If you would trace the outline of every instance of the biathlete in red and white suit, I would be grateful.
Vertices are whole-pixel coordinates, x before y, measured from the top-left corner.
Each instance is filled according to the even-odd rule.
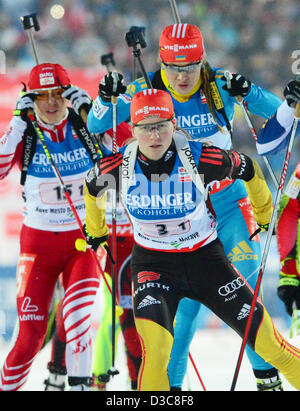
[[[117,291],[119,305],[124,310],[119,318],[122,332],[125,343],[128,371],[132,389],[136,389],[137,385],[137,378],[141,362],[141,347],[138,335],[135,326],[133,315],[130,261],[131,263],[131,254],[134,243],[132,225],[122,204],[118,201],[117,216]],[[101,318],[101,321],[107,325],[107,329],[104,335],[103,327],[99,327],[95,341],[93,367],[93,389],[105,390],[108,378],[107,372],[110,367],[106,365],[111,361],[111,333],[109,329],[111,326],[111,311],[106,309],[103,315],[110,315],[110,318]],[[66,371],[65,366],[65,334],[63,328],[63,323],[60,309],[58,309],[56,320],[57,329],[52,340],[52,351],[51,360],[48,366],[49,372],[49,377],[45,382],[46,386],[46,390],[64,390],[64,383]],[[124,122],[117,125],[117,144],[120,146],[124,145],[125,141],[133,137],[132,136],[129,125]],[[104,133],[100,137],[100,145],[103,155],[107,155],[111,153],[112,149],[112,131],[111,129]],[[108,193],[105,212],[106,224],[110,231],[112,223],[111,216],[111,201]],[[106,258],[105,273],[112,274],[112,266],[110,258]],[[112,249],[112,239],[110,235],[108,242],[109,249]],[[97,243],[95,249],[99,248]],[[103,356],[109,357],[104,359]]]
[[[41,130],[53,159],[71,196],[72,201],[82,222],[85,218],[85,207],[83,195],[83,187],[86,174],[98,157],[90,136],[79,114],[79,110],[84,107],[88,110],[91,106],[92,100],[84,90],[70,86],[71,82],[65,69],[58,64],[44,63],[34,67],[29,76],[28,85],[30,92],[24,93],[17,103],[16,109],[7,131],[0,139],[0,178],[4,179],[15,164],[20,165],[24,201],[24,221],[20,236],[20,253],[17,271],[17,304],[19,331],[13,347],[5,360],[1,374],[1,390],[19,390],[26,381],[32,364],[43,343],[47,327],[48,313],[57,279],[61,273],[64,292],[62,312],[66,337],[66,364],[70,386],[75,390],[86,390],[91,383],[92,347],[90,332],[90,320],[94,302],[98,287],[100,274],[90,252],[86,253],[75,250],[75,242],[81,235],[78,225],[33,127],[26,114],[29,109],[34,111],[38,126]],[[108,228],[103,226],[103,235],[108,233]],[[74,109],[67,107],[69,99]]]

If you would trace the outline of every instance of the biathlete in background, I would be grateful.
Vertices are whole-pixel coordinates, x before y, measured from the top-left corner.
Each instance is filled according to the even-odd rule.
[[[100,273],[91,252],[83,253],[76,250],[75,241],[82,236],[78,224],[44,150],[42,140],[44,140],[68,191],[82,223],[85,219],[85,207],[83,195],[84,180],[87,172],[99,157],[84,123],[79,114],[81,107],[90,108],[93,101],[83,89],[72,87],[68,74],[60,64],[45,63],[35,66],[30,73],[28,83],[29,92],[22,95],[17,102],[16,109],[6,133],[1,137],[0,152],[0,178],[4,179],[15,164],[20,167],[24,202],[24,220],[20,236],[20,253],[17,271],[17,294],[16,298],[19,330],[12,349],[5,360],[2,368],[0,389],[6,391],[18,390],[25,384],[32,364],[43,343],[47,331],[48,313],[56,283],[61,272],[64,291],[62,310],[63,324],[66,335],[66,364],[69,385],[75,390],[88,390],[92,380],[92,341],[90,331],[91,316],[95,298],[99,285]],[[42,137],[37,138],[36,129],[27,115],[33,110]],[[102,232],[108,239],[108,228],[102,225]],[[69,99],[74,108],[68,108]]]
[[[278,295],[285,305],[288,315],[292,316],[294,307],[300,311],[300,230],[300,162],[299,162],[290,179],[280,201],[277,224],[276,233],[278,248],[281,264],[280,279],[278,287]]]

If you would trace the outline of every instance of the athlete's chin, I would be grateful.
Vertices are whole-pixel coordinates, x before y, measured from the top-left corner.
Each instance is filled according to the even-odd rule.
[[[164,146],[160,145],[156,145],[158,146],[153,146],[149,147],[148,152],[148,153],[147,157],[151,160],[155,161],[161,159],[163,155],[166,150]]]
[[[192,89],[193,88],[189,85],[177,85],[177,86],[175,91],[180,94],[185,95],[189,93]]]

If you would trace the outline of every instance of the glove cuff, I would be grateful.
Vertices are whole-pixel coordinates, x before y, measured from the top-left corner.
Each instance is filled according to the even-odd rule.
[[[88,241],[97,239],[99,242],[99,244],[106,243],[108,241],[109,237],[109,235],[104,235],[100,237],[96,237],[89,233],[86,228],[86,225],[84,225],[83,228],[84,233],[87,240]]]
[[[300,282],[298,278],[287,276],[281,276],[278,287],[285,286],[291,286],[298,287]]]

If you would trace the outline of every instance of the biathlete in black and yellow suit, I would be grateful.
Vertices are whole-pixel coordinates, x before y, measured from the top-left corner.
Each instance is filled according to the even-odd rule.
[[[173,322],[179,302],[185,296],[204,304],[243,337],[253,297],[253,290],[227,258],[217,236],[215,216],[207,194],[207,187],[210,182],[227,178],[241,179],[248,182],[254,190],[264,190],[265,196],[259,198],[262,203],[254,205],[263,207],[270,199],[270,193],[256,163],[245,155],[232,150],[225,150],[212,146],[206,146],[199,142],[189,141],[184,133],[176,130],[173,105],[170,95],[164,91],[152,89],[134,94],[131,105],[132,132],[136,140],[121,149],[119,154],[102,159],[92,168],[86,179],[85,192],[87,231],[95,236],[99,235],[98,222],[102,212],[97,205],[108,188],[117,188],[133,225],[135,243],[131,263],[135,322],[142,346],[143,356],[138,382],[138,389],[145,391],[169,391],[168,366],[173,340]],[[263,358],[282,372],[293,386],[300,390],[300,350],[287,343],[276,329],[263,304],[257,300],[247,343]],[[224,292],[233,281],[236,285],[235,293],[229,299]]]

